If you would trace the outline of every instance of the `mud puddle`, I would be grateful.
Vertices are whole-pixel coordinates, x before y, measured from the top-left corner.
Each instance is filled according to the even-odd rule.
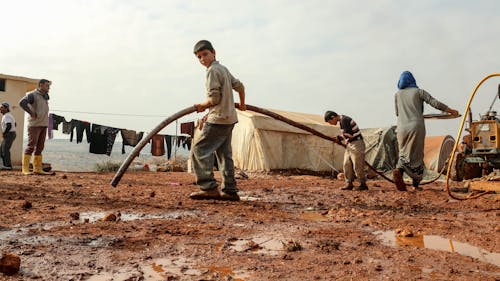
[[[122,221],[147,220],[148,219],[181,219],[185,217],[193,217],[199,215],[193,211],[178,211],[172,212],[156,214],[133,213],[131,212],[119,212],[116,214],[118,219]],[[90,211],[92,212],[83,212],[79,213],[79,221],[82,222],[94,223],[98,221],[102,220],[110,213],[101,211],[97,212]]]
[[[397,236],[395,231],[376,231],[372,233],[386,245],[397,247],[410,246],[435,250],[445,251],[459,254],[465,256],[471,257],[500,267],[500,253],[490,252],[476,246],[435,235],[415,235],[412,237],[401,237]]]
[[[285,250],[285,244],[286,243],[282,242],[287,240],[264,236],[262,237],[256,237],[248,239],[238,239],[230,242],[229,249],[238,252],[248,252],[246,251],[254,252],[259,254],[276,255],[282,254]]]
[[[131,278],[138,278],[145,281],[182,280],[193,280],[193,278],[197,278],[201,280],[205,278],[220,280],[225,280],[244,281],[250,277],[248,272],[241,270],[234,270],[228,267],[216,266],[200,267],[192,260],[181,257],[177,258],[159,258],[143,264],[136,268],[122,269],[111,272],[104,272],[91,276],[87,281],[106,281],[110,280],[117,281],[125,281]]]
[[[17,243],[29,245],[50,244],[63,241],[71,242],[70,239],[52,236],[34,235],[30,235],[30,232],[35,231],[48,231],[55,227],[61,227],[73,225],[75,222],[80,223],[94,223],[103,220],[110,213],[104,212],[80,212],[78,220],[74,220],[70,222],[64,221],[56,221],[36,223],[24,226],[20,225],[16,225],[11,228],[2,228],[0,231],[0,241],[7,243],[12,240]],[[128,221],[154,219],[181,219],[185,217],[192,217],[197,215],[196,212],[186,211],[180,212],[173,212],[157,214],[127,213],[129,212],[118,213],[117,220]],[[86,244],[89,246],[100,247],[98,246],[108,245],[113,238],[96,238],[89,241],[79,241],[73,242],[79,244]]]

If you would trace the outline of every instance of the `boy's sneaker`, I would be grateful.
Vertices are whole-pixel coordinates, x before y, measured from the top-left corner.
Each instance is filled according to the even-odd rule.
[[[239,194],[238,196],[237,192],[221,192],[220,197],[221,200],[234,201],[239,201],[240,199]]]
[[[189,196],[191,199],[196,200],[200,200],[221,199],[221,195],[218,190],[219,189],[213,189],[209,190],[203,190],[196,192],[191,193]]]
[[[367,187],[366,183],[363,183],[361,184],[357,187],[354,188],[354,190],[359,191],[368,190],[368,185]]]

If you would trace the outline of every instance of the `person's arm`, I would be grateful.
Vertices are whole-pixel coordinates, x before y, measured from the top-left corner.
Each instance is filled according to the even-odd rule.
[[[398,115],[398,106],[397,97],[397,93],[394,98],[395,104],[395,114],[397,118]]]
[[[4,138],[9,131],[10,133],[11,127],[12,129],[12,124],[10,123],[6,123],[6,127],[4,133],[3,131],[3,136]]]
[[[239,96],[239,109],[242,111],[246,111],[245,94],[245,90],[243,84],[241,88],[242,89],[236,90],[238,92]]]
[[[34,102],[34,95],[31,93],[22,98],[19,103],[20,107],[29,114],[33,118],[37,118],[36,113],[33,112],[28,105],[29,104],[33,104]]]
[[[444,111],[452,115],[453,116],[458,116],[458,111],[454,109],[448,107],[448,106],[434,98],[427,92],[424,90],[419,91],[420,94],[422,99],[427,103],[433,107],[439,110]]]

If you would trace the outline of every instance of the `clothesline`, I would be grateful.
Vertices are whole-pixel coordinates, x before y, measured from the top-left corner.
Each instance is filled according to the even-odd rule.
[[[144,133],[126,129],[106,126],[76,119],[72,119],[68,122],[65,117],[51,113],[49,117],[48,139],[53,137],[52,130],[58,130],[59,124],[62,124],[62,134],[70,134],[70,141],[73,141],[73,134],[76,129],[76,143],[82,142],[84,133],[87,135],[87,141],[90,145],[89,152],[96,154],[105,154],[110,155],[115,141],[116,135],[120,132],[123,140],[122,145],[122,153],[125,153],[125,145],[135,146],[142,138]],[[168,151],[168,159],[170,159],[172,145],[179,147],[181,145],[190,149],[191,140],[194,130],[194,122],[181,123],[181,134],[188,134],[189,137],[177,135],[177,127],[175,136],[157,134],[151,143],[151,152],[153,156],[161,156],[165,154],[165,144],[167,145]],[[175,149],[174,155],[177,150]]]
[[[162,115],[154,115],[140,114],[116,113],[96,112],[75,111],[61,110],[55,109],[51,109],[51,111],[58,112],[74,113],[87,114],[103,115],[116,116],[125,116],[144,117],[158,117],[165,118],[168,116]],[[195,121],[198,119],[196,118],[191,118],[186,121],[187,122]]]
[[[59,110],[55,109],[51,109],[51,111],[58,112],[75,113],[90,114],[103,115],[122,116],[127,116],[146,117],[159,117],[166,118],[166,116],[160,115],[154,115],[136,114],[131,114],[113,113],[94,112],[75,111]]]

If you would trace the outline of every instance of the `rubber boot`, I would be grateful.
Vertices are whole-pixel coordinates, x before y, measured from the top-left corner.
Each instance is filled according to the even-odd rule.
[[[24,175],[28,175],[32,174],[32,173],[29,168],[31,157],[31,155],[29,154],[25,154],[23,155],[22,164],[22,172]]]
[[[34,156],[33,165],[33,173],[40,175],[52,175],[52,173],[48,173],[43,170],[42,157],[42,155],[36,155]]]

